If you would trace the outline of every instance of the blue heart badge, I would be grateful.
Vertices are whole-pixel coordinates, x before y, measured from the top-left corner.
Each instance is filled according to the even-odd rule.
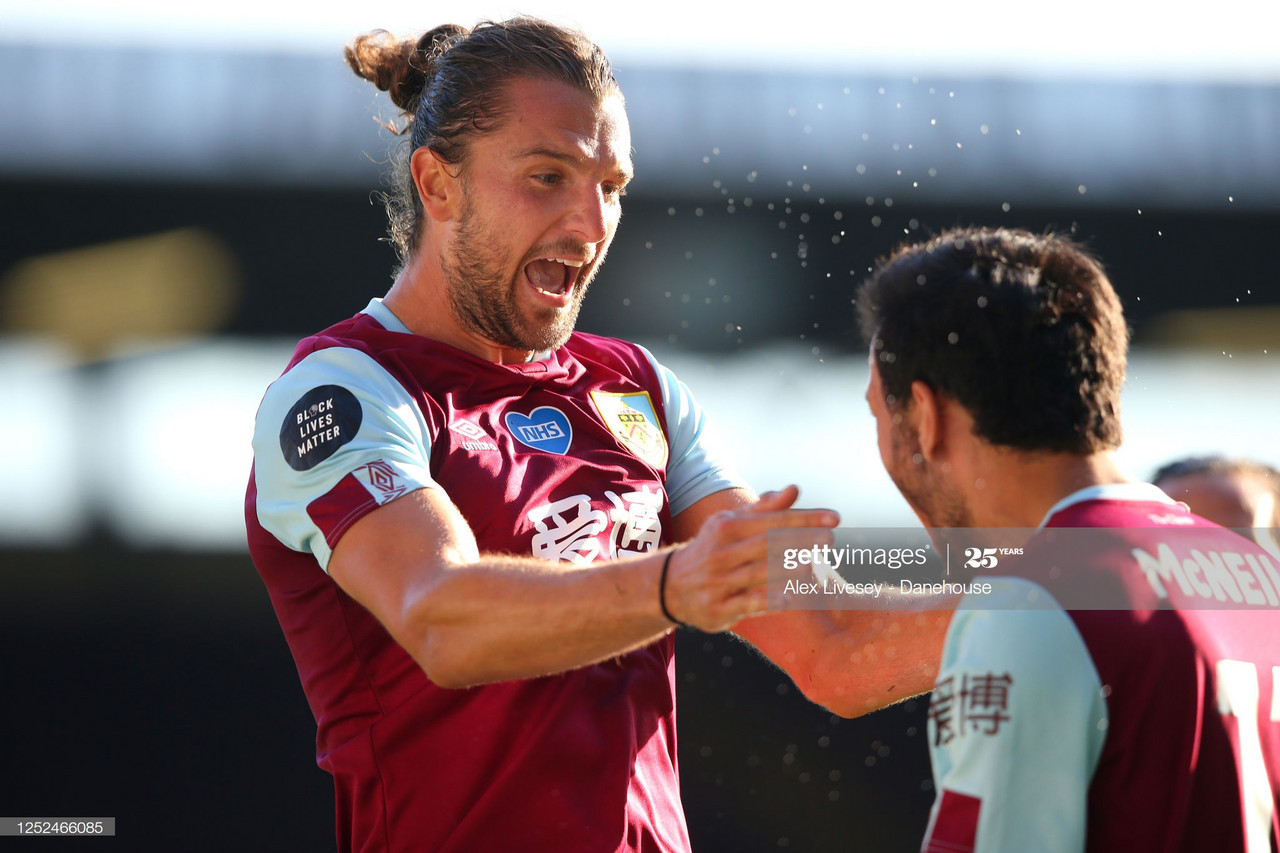
[[[572,428],[566,415],[556,408],[544,406],[535,409],[527,416],[514,412],[508,412],[505,416],[505,424],[512,435],[521,443],[533,449],[565,456],[569,448],[572,436]]]

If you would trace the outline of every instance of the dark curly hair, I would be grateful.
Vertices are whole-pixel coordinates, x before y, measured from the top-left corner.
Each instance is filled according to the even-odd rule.
[[[598,100],[621,95],[608,60],[601,49],[580,32],[537,19],[520,17],[503,22],[483,22],[470,29],[451,24],[439,26],[414,39],[399,40],[383,29],[357,37],[345,50],[346,60],[355,73],[385,91],[402,113],[405,123],[395,132],[408,136],[408,145],[401,145],[393,161],[390,192],[385,194],[390,234],[403,264],[417,248],[423,211],[408,165],[413,151],[426,145],[448,164],[464,165],[470,136],[495,129],[504,120],[504,83],[517,78],[556,80],[578,87]]]
[[[976,434],[993,444],[1020,449],[1084,454],[1117,447],[1121,443],[1120,396],[1125,374],[1128,333],[1119,300],[1099,260],[1067,238],[1019,230],[970,227],[950,230],[926,242],[901,247],[879,265],[860,290],[857,301],[863,333],[872,344],[875,361],[891,408],[911,404],[910,384],[918,380],[958,401],[973,416]]]

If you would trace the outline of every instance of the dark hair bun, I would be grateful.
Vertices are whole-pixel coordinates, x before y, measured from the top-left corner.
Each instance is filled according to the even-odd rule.
[[[447,50],[458,40],[468,34],[468,30],[458,25],[446,24],[426,32],[419,39],[398,39],[386,30],[379,29],[357,37],[344,51],[347,63],[357,75],[373,83],[380,90],[388,92],[393,103],[411,119],[417,110],[435,58]]]

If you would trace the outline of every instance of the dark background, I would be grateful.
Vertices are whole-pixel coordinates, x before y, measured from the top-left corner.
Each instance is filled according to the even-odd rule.
[[[644,197],[625,199],[622,226],[581,314],[580,329],[646,341],[658,339],[690,349],[727,351],[780,340],[814,339],[849,350],[862,347],[850,302],[870,263],[900,244],[958,225],[1003,225],[1072,235],[1101,257],[1119,291],[1140,345],[1151,321],[1172,310],[1280,307],[1280,283],[1274,251],[1280,232],[1280,212],[1262,209],[1198,209],[1019,205],[1006,212],[996,204],[868,206],[863,199],[759,199],[730,213],[724,200],[667,202]],[[0,274],[27,257],[188,227],[202,228],[224,243],[238,263],[242,295],[221,332],[228,335],[301,337],[353,314],[389,286],[396,258],[385,236],[384,208],[367,191],[270,187],[0,180]]]

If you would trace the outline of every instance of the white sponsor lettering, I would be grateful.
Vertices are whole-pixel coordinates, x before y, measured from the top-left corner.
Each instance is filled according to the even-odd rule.
[[[643,487],[637,491],[618,493],[606,491],[605,498],[611,506],[608,510],[596,508],[587,494],[574,495],[530,510],[528,516],[536,531],[532,539],[533,555],[546,559],[586,564],[603,559],[614,559],[621,555],[646,553],[658,547],[661,540],[660,512],[666,496],[660,491],[651,491]]]

